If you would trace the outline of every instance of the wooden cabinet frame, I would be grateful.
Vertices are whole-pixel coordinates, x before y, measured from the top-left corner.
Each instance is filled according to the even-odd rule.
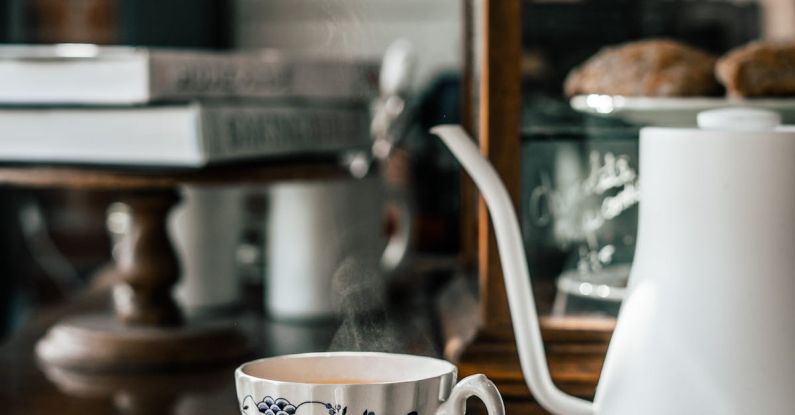
[[[521,182],[521,130],[522,96],[521,86],[522,26],[522,0],[463,0],[464,21],[463,120],[468,131],[477,138],[482,152],[494,165],[518,208]],[[516,349],[504,282],[494,233],[485,205],[468,177],[462,172],[462,254],[465,266],[471,270],[476,263],[479,278],[478,310],[472,335],[453,339],[446,347],[447,358],[456,362],[463,376],[482,372],[494,380],[504,397],[508,413],[547,413],[534,402],[524,382]],[[541,324],[553,378],[562,390],[585,397],[593,394],[614,323],[612,319],[569,318],[559,319],[542,318]]]

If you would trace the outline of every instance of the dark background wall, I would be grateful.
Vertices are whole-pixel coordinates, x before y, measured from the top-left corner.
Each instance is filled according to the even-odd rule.
[[[152,46],[225,48],[229,46],[230,40],[228,23],[234,1],[221,0],[0,0],[0,41],[18,43],[86,42],[92,43]]]

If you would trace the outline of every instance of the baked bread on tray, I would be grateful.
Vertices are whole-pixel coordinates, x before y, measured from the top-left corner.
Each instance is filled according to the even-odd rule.
[[[714,75],[716,58],[710,54],[676,41],[665,39],[647,39],[604,48],[581,65],[570,72],[565,82],[564,90],[567,96],[586,94],[597,94],[631,96],[673,97],[690,96],[713,96],[721,93],[721,88]]]
[[[726,88],[728,95],[734,97],[754,97],[795,95],[795,42],[784,42],[756,41],[733,50],[722,57],[717,63],[715,72],[719,80]]]

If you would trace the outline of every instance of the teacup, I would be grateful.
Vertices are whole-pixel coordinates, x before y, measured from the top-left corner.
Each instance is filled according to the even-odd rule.
[[[362,352],[336,352],[289,355],[262,359],[242,364],[235,373],[240,414],[253,415],[428,415],[464,415],[466,399],[474,395],[482,400],[490,415],[504,415],[504,406],[499,392],[493,383],[483,375],[473,375],[456,384],[457,370],[451,363],[433,358],[409,355]]]

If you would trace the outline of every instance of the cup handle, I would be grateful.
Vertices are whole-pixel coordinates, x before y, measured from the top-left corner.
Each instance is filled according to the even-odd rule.
[[[453,389],[448,400],[441,405],[435,415],[465,415],[466,403],[468,398],[475,396],[483,402],[489,415],[505,415],[505,410],[501,395],[494,383],[482,374],[477,374],[468,377],[460,381]]]

